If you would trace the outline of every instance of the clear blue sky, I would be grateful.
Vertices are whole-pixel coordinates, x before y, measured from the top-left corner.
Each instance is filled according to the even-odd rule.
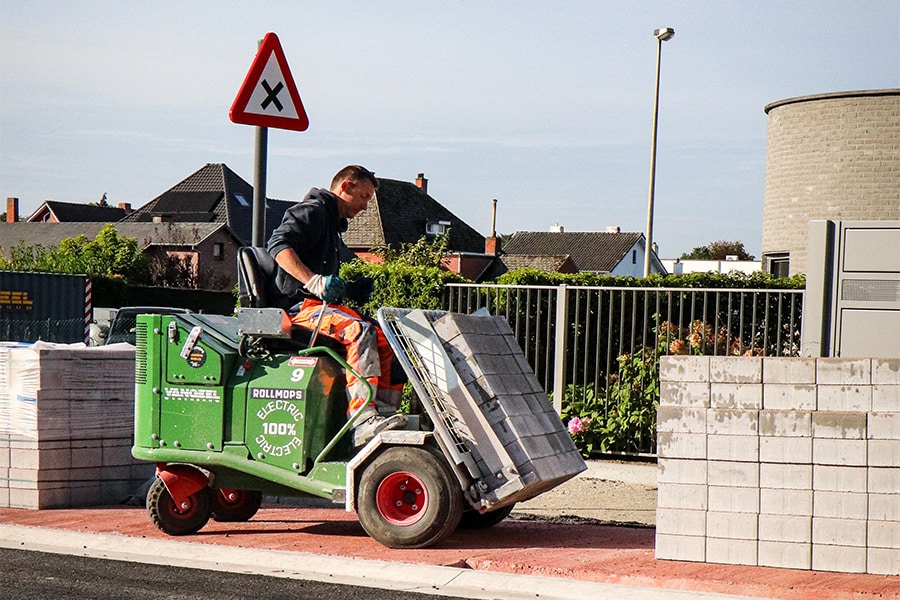
[[[839,91],[900,87],[900,0],[809,0],[555,1],[499,0],[239,2],[158,0],[154,2],[2,0],[0,12],[0,197],[18,196],[25,216],[47,199],[88,203],[107,193],[110,203],[144,204],[208,162],[223,162],[252,184],[254,128],[230,123],[227,114],[265,32],[277,32],[311,122],[307,132],[269,130],[268,196],[298,201],[311,186],[326,186],[334,172],[347,163],[363,163],[382,177],[411,181],[424,171],[431,195],[484,235],[490,234],[492,198],[498,198],[497,232],[544,231],[558,223],[568,231],[601,231],[614,224],[626,231],[645,230],[656,55],[655,27],[674,27],[677,36],[663,45],[654,236],[666,258],[715,240],[741,240],[757,257],[760,251],[767,121],[764,105],[784,98]]]

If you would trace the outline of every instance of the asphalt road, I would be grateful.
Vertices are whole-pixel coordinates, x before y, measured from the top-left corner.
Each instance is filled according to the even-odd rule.
[[[83,600],[150,600],[155,599],[178,600],[208,599],[223,600],[244,600],[248,598],[264,598],[268,600],[317,600],[323,598],[333,600],[432,600],[434,596],[416,593],[323,583],[311,581],[107,560],[77,556],[0,548],[0,597],[10,600],[58,600],[72,598]],[[457,597],[448,600],[464,600]]]

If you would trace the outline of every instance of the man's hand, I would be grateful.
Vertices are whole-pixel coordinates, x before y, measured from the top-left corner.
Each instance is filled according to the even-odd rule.
[[[323,276],[315,273],[305,285],[306,290],[329,304],[336,304],[340,302],[344,296],[345,288],[345,284],[343,280],[337,276]]]
[[[374,279],[367,277],[358,277],[357,279],[346,282],[345,291],[345,296],[349,299],[360,305],[364,305],[369,301],[374,290]]]

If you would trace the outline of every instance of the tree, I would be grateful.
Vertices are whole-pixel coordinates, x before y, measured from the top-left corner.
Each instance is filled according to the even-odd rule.
[[[87,204],[91,206],[108,207],[110,206],[108,202],[107,195],[105,191],[99,201],[92,203]]]
[[[725,260],[728,255],[738,256],[738,260],[743,260],[752,261],[757,259],[745,250],[743,242],[739,241],[730,242],[721,240],[712,242],[705,246],[696,247],[689,253],[685,253],[681,255],[680,259],[713,260]]]
[[[136,239],[118,236],[112,224],[106,224],[93,241],[82,235],[72,238],[64,238],[57,247],[39,245],[27,246],[13,246],[10,250],[11,259],[7,260],[0,253],[0,270],[31,271],[78,274],[86,274],[92,277],[102,277],[125,280],[132,283],[145,283],[149,281],[149,263],[147,257],[139,250]]]

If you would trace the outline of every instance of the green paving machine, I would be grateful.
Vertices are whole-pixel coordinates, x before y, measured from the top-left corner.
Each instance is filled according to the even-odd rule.
[[[493,317],[382,307],[377,318],[415,393],[405,429],[384,431],[360,448],[352,447],[353,418],[346,415],[345,375],[352,371],[338,348],[328,347],[326,337],[292,326],[283,308],[273,307],[262,291],[275,266],[260,248],[242,248],[238,258],[243,308],[233,317],[192,313],[139,315],[136,328],[135,439],[132,456],[156,463],[158,471],[145,500],[151,522],[169,535],[195,534],[209,521],[247,521],[255,515],[265,497],[303,496],[328,499],[356,513],[365,532],[387,547],[417,548],[435,545],[460,527],[487,528],[503,520],[515,505],[565,481],[587,467],[524,359],[505,320]],[[490,361],[491,369],[481,370],[478,362]]]

